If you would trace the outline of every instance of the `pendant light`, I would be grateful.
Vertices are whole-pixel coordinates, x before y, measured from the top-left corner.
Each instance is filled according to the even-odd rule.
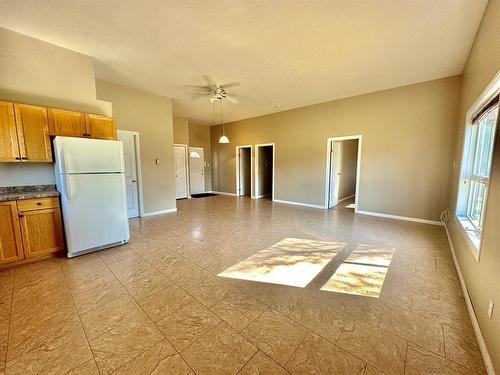
[[[219,143],[222,144],[228,144],[230,143],[229,138],[225,135],[224,128],[223,114],[222,107],[222,99],[220,99],[220,116],[222,127],[222,135],[219,139]],[[214,107],[215,109],[215,105],[214,103]]]

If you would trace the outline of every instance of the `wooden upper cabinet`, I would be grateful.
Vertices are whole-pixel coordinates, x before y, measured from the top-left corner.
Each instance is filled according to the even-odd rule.
[[[48,126],[47,111],[44,107],[14,103],[14,108],[21,161],[26,162],[52,162],[52,156]]]
[[[17,132],[14,114],[14,107],[13,103],[9,102],[0,101],[0,161],[19,161],[20,159]]]
[[[4,201],[0,203],[0,263],[4,263],[23,259],[22,243],[20,229],[17,206],[15,201]]]
[[[70,136],[81,137],[87,136],[87,126],[85,113],[71,111],[51,108],[47,108],[49,132],[50,135]]]
[[[87,129],[89,134],[91,138],[100,139],[117,140],[117,135],[115,121],[114,119],[110,117],[100,116],[92,114],[87,114]]]

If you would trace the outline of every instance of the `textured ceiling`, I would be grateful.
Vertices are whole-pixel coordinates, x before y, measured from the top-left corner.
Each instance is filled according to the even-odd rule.
[[[175,114],[199,123],[210,124],[212,120],[211,104],[206,98],[193,99],[188,93],[187,84],[204,85],[203,74],[220,83],[240,81],[240,86],[227,90],[240,100],[239,104],[225,103],[226,122],[276,112],[275,104],[281,104],[279,111],[457,74],[461,74],[487,1],[483,0],[342,0],[321,1],[279,0],[268,1],[100,0],[53,0],[49,1],[1,0],[0,5],[0,26],[92,56],[96,61],[96,73],[98,78],[142,89],[173,98]]]

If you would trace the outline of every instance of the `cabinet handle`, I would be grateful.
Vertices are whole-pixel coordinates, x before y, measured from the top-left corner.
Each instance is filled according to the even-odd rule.
[[[28,160],[28,158],[26,157],[21,157],[22,160]]]
[[[19,214],[19,217],[24,217],[24,215],[23,214]]]
[[[41,202],[37,202],[36,205],[40,206],[43,204]]]
[[[15,157],[16,160],[21,160],[21,157]]]

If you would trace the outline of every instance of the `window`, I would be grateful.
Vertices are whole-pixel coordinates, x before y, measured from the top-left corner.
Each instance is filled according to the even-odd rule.
[[[479,110],[473,113],[466,131],[462,164],[461,181],[457,206],[457,216],[469,238],[477,251],[479,251],[480,241],[484,220],[487,194],[489,185],[496,127],[497,123],[499,107],[499,99],[498,94]]]

